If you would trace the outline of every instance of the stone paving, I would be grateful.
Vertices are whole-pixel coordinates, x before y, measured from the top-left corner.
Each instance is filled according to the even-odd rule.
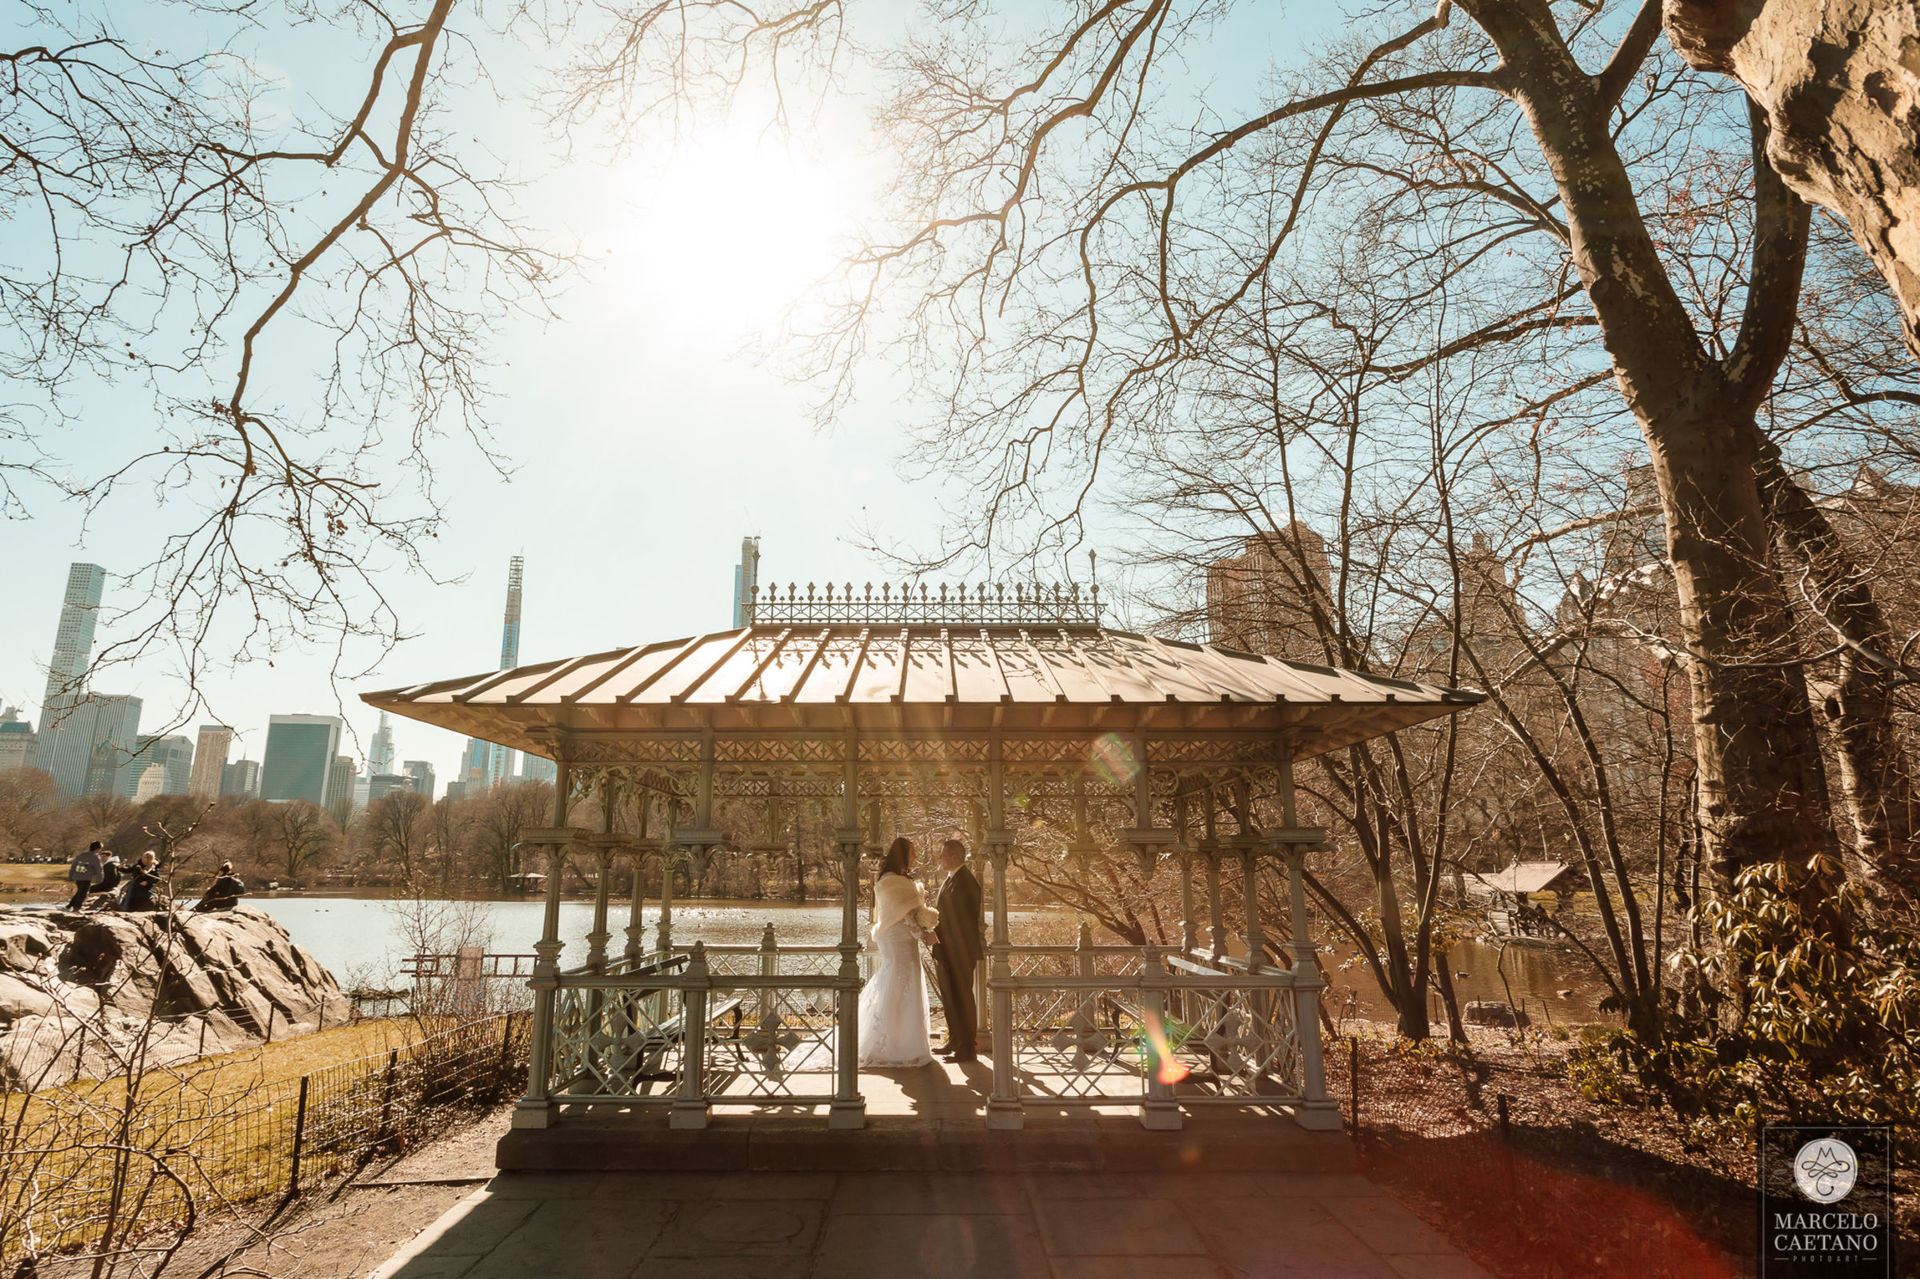
[[[1487,1279],[1487,1273],[1362,1175],[1350,1172],[988,1173],[895,1172],[503,1173],[458,1204],[375,1272],[375,1279],[518,1279],[549,1274],[579,1279],[955,1279],[1276,1279],[1311,1276],[1350,1279]]]

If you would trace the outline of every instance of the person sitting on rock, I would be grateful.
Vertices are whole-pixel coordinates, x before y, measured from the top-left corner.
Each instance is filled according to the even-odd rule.
[[[143,852],[137,864],[129,868],[126,873],[126,885],[121,904],[121,909],[128,912],[149,912],[157,909],[156,890],[160,879],[157,869],[157,855],[152,849]]]
[[[218,875],[194,910],[202,912],[231,910],[235,907],[245,889],[244,882],[234,875],[231,862],[223,862],[219,868]]]
[[[122,885],[122,865],[117,853],[108,849],[103,860],[101,877],[92,887],[92,893],[98,896],[99,900],[95,905],[95,909],[109,909],[114,901],[113,893]]]
[[[71,911],[81,909],[88,894],[104,875],[100,841],[93,841],[87,850],[74,856],[69,866],[68,879],[75,886],[66,908]]]

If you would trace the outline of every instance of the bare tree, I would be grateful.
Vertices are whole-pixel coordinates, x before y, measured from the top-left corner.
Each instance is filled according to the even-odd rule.
[[[365,565],[390,561],[416,568],[441,518],[431,487],[433,441],[452,429],[488,451],[483,336],[510,313],[544,311],[543,295],[565,262],[533,243],[515,220],[507,182],[447,117],[476,82],[475,45],[500,35],[450,0],[426,0],[397,10],[356,0],[248,8],[189,0],[168,10],[174,23],[131,34],[92,7],[25,6],[20,47],[0,51],[10,88],[0,112],[7,153],[0,203],[18,249],[0,270],[1,362],[13,391],[0,415],[0,500],[19,514],[48,492],[93,511],[144,485],[166,497],[153,560],[130,575],[142,604],[93,664],[96,670],[163,647],[178,653],[196,700],[209,646],[242,659],[300,637],[395,639],[401,627]],[[310,24],[364,40],[358,80],[336,98],[286,99],[270,70],[244,55],[252,32]],[[110,387],[151,393],[154,428],[116,455],[91,440],[85,459],[63,457],[59,433]],[[206,52],[169,54],[172,34]]]
[[[550,811],[553,801],[553,787],[546,783],[509,783],[496,787],[482,799],[474,826],[474,836],[479,859],[492,883],[502,891],[510,889],[512,876],[520,872],[519,845],[522,831],[539,825]]]
[[[72,810],[80,822],[79,838],[84,842],[109,839],[121,826],[132,810],[132,804],[110,792],[100,791],[81,796],[73,802]]]
[[[20,860],[35,852],[52,849],[55,845],[57,829],[55,818],[60,808],[58,791],[50,775],[35,769],[20,768],[0,771],[0,854],[11,860]]]
[[[853,303],[822,338],[832,370],[878,332],[864,322],[878,292],[902,288],[912,300],[904,344],[923,369],[936,349],[960,352],[924,462],[979,477],[987,494],[946,555],[994,546],[985,531],[1037,510],[1059,544],[1078,536],[1080,503],[1120,442],[1160,421],[1170,374],[1211,351],[1216,334],[1326,208],[1372,230],[1379,254],[1448,248],[1460,279],[1446,342],[1397,374],[1506,349],[1560,352],[1565,384],[1599,394],[1610,380],[1652,463],[1689,673],[1703,851],[1724,878],[1750,863],[1834,848],[1826,775],[1795,636],[1795,599],[1772,563],[1775,523],[1757,475],[1766,453],[1756,423],[1790,351],[1808,243],[1809,211],[1777,182],[1758,180],[1751,198],[1701,208],[1686,192],[1706,153],[1726,172],[1742,168],[1768,140],[1764,116],[1737,116],[1707,83],[1654,48],[1660,30],[1643,8],[1527,0],[1463,0],[1376,40],[1344,35],[1312,68],[1282,78],[1260,109],[1236,120],[1170,123],[1181,42],[1198,39],[1206,19],[1164,0],[1132,0],[1023,32],[1018,47],[997,41],[981,8],[953,5],[947,27],[897,60],[902,89],[891,111],[905,152],[904,232],[862,255]],[[1275,190],[1238,222],[1214,212],[1266,174]],[[1712,237],[1711,253],[1736,268],[1702,281],[1688,264]],[[1864,862],[1897,885],[1908,865],[1880,846]]]
[[[303,872],[331,853],[338,842],[339,832],[330,814],[321,806],[305,800],[294,800],[273,806],[275,836],[282,867],[289,882],[297,885]]]
[[[433,806],[426,797],[411,791],[398,791],[383,796],[369,804],[358,826],[358,833],[368,849],[378,858],[398,864],[404,884],[414,885],[417,873],[416,860],[423,856],[432,842],[434,821]]]

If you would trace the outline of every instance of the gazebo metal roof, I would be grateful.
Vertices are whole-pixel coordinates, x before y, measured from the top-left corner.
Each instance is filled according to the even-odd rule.
[[[556,734],[685,731],[824,731],[852,726],[862,732],[1103,731],[1285,733],[1295,759],[1316,755],[1477,704],[1485,694],[1086,625],[1033,624],[827,623],[771,623],[365,694],[362,699],[374,707],[535,754],[552,755]]]

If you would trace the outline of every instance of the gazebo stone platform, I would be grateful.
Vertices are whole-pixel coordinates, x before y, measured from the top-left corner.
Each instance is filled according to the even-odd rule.
[[[1355,1171],[1352,1143],[1343,1132],[1303,1129],[1284,1111],[1200,1109],[1173,1132],[1143,1129],[1132,1106],[1026,1106],[1021,1131],[993,1132],[982,1123],[992,1081],[984,1067],[936,1064],[912,1070],[866,1072],[859,1076],[867,1122],[861,1131],[831,1130],[807,1107],[715,1115],[703,1130],[675,1129],[661,1109],[584,1115],[541,1129],[511,1128],[497,1146],[498,1167],[518,1171],[591,1170],[595,1171],[826,1172],[1169,1173],[1203,1168],[1292,1173]]]
[[[935,1169],[988,1160],[1178,1160],[1188,1129],[1204,1144],[1255,1129],[1280,1159],[1310,1149],[1341,1165],[1340,1116],[1327,1094],[1319,1031],[1322,978],[1309,925],[1302,865],[1328,834],[1299,824],[1294,763],[1474,705],[1483,695],[1105,628],[1097,597],[1061,591],[818,593],[811,586],[755,599],[751,624],[735,630],[365,695],[372,706],[555,760],[558,774],[551,825],[522,833],[522,848],[545,857],[547,898],[535,972],[529,1084],[500,1157],[516,1168],[619,1158],[616,1146],[691,1161],[898,1159]],[[991,911],[982,981],[991,1060],[940,1113],[858,1067],[864,954],[861,903],[870,899],[871,860],[904,829],[965,832],[986,873]],[[670,867],[729,854],[833,865],[841,885],[841,937],[831,946],[721,946],[675,934],[669,895],[651,939],[642,925],[642,865]],[[1178,934],[1159,945],[1029,944],[1010,935],[1008,867],[1021,847],[1057,849],[1071,867],[1108,848],[1136,858],[1141,877],[1179,900]],[[571,867],[597,886],[586,954],[564,965],[558,925],[563,882]],[[1284,875],[1287,934],[1271,939],[1253,884],[1268,864]],[[631,867],[623,945],[614,945],[613,887]],[[576,800],[598,798],[601,830],[570,825]],[[1223,880],[1241,887],[1237,919],[1223,910]],[[1324,1135],[1281,1139],[1292,1125]]]

